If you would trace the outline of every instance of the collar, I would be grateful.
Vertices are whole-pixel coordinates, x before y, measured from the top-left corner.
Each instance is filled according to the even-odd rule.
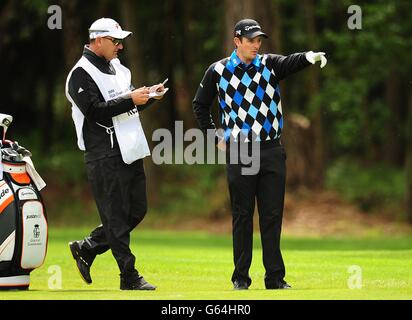
[[[83,54],[92,64],[98,68],[101,72],[109,74],[115,74],[115,70],[111,66],[110,62],[106,61],[106,59],[101,57],[97,55],[91,50],[90,49],[88,45],[84,46]]]
[[[232,53],[229,59],[230,59],[230,63],[235,67],[236,67],[240,65],[248,66],[252,64],[257,68],[261,67],[260,66],[261,60],[261,55],[258,54],[252,61],[249,65],[247,65],[243,62],[241,60],[237,55],[236,50],[236,48]]]

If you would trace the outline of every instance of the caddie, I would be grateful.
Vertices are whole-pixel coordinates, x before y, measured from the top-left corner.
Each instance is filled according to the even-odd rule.
[[[72,115],[77,135],[78,148],[83,151],[88,177],[96,203],[102,224],[92,231],[90,235],[79,241],[70,242],[69,246],[83,280],[88,284],[92,283],[90,268],[96,256],[111,249],[120,271],[120,290],[155,290],[155,286],[145,281],[135,267],[135,257],[130,249],[130,233],[143,219],[147,211],[146,180],[143,164],[143,158],[150,155],[148,144],[138,114],[154,101],[151,97],[152,93],[165,91],[163,84],[135,89],[131,83],[131,72],[118,60],[118,54],[123,48],[123,43],[133,32],[123,30],[115,20],[108,18],[101,18],[94,22],[89,29],[89,44],[84,46],[83,55],[70,72],[66,82],[66,95],[72,106]],[[161,95],[153,99],[162,99]]]

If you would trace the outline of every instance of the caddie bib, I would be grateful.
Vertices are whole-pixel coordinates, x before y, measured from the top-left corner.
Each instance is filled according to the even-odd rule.
[[[75,124],[79,149],[85,151],[85,147],[82,133],[84,120],[84,116],[68,93],[68,85],[72,72],[78,67],[83,68],[94,80],[106,102],[117,98],[130,92],[131,82],[131,77],[130,70],[123,66],[117,58],[110,61],[116,72],[116,75],[102,73],[99,69],[92,64],[84,55],[76,64],[70,72],[66,82],[66,95],[72,106],[72,117]],[[119,115],[112,117],[113,127],[106,127],[98,123],[97,124],[111,136],[111,142],[113,148],[113,140],[112,135],[114,129],[121,153],[123,161],[128,164],[151,154],[148,145],[140,120],[136,106],[134,109]]]

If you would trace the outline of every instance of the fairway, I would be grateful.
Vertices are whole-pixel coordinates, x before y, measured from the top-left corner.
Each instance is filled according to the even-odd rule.
[[[299,238],[284,236],[281,243],[287,273],[286,279],[293,287],[289,290],[264,290],[264,269],[262,263],[259,234],[254,235],[254,254],[250,273],[253,282],[248,291],[233,291],[230,280],[232,271],[232,244],[230,235],[217,235],[200,232],[180,232],[137,229],[132,234],[132,250],[136,257],[137,268],[147,281],[158,286],[157,290],[152,292],[126,291],[119,291],[119,271],[110,251],[97,257],[91,269],[93,284],[87,285],[81,280],[67,246],[68,241],[82,238],[90,230],[80,229],[50,229],[48,252],[44,265],[32,272],[30,291],[0,291],[0,300],[29,299],[67,299],[98,300],[102,299],[177,300],[184,299],[221,300],[320,299],[412,299],[412,236],[384,238],[379,237],[334,239],[328,238]]]

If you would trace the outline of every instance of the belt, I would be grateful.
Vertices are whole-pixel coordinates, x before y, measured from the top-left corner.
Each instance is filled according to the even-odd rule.
[[[275,140],[271,140],[263,141],[259,142],[262,149],[263,148],[268,148],[273,147],[280,146],[282,145],[280,139],[273,139]]]
[[[281,146],[282,144],[280,140],[281,139],[275,139],[271,140],[261,141],[241,142],[231,142],[233,141],[227,142],[227,146],[230,148],[231,146],[232,148],[236,146],[246,146],[249,148],[251,148],[253,144],[255,147],[258,146],[262,149]]]

